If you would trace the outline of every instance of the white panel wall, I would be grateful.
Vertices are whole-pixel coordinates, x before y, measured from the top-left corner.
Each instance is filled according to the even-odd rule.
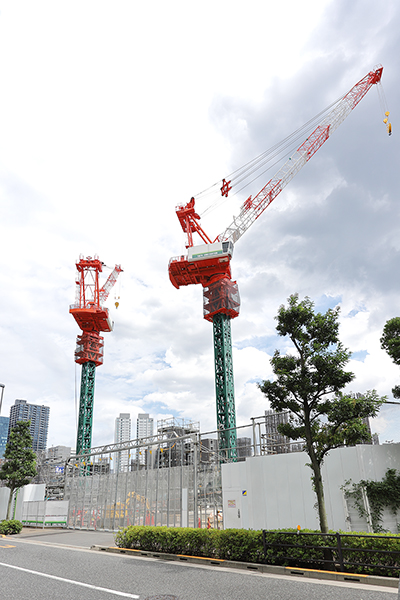
[[[275,529],[301,526],[301,528],[319,529],[317,509],[315,507],[316,497],[311,484],[311,469],[305,464],[310,460],[304,452],[286,454],[251,457],[242,462],[222,465],[222,477],[224,520],[224,528]],[[333,449],[326,458],[323,468],[324,488],[329,527],[334,530],[350,530],[351,524],[346,520],[347,514],[341,486],[349,479],[356,483],[363,479],[381,480],[388,468],[400,469],[400,444],[386,444],[381,446],[363,445],[350,448]]]
[[[9,489],[5,487],[1,487],[0,490],[0,521],[6,519],[7,507],[9,496]]]
[[[21,521],[22,515],[22,506],[24,501],[35,501],[44,500],[45,492],[45,484],[29,484],[16,492],[16,504],[15,509],[9,518],[14,518]],[[7,508],[9,497],[9,489],[3,486],[0,490],[0,520],[5,519],[6,518]]]

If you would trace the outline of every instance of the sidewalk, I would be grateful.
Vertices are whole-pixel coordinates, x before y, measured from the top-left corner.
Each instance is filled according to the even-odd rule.
[[[25,539],[33,542],[57,544],[68,546],[73,546],[77,547],[90,548],[95,545],[115,547],[114,532],[96,531],[48,528],[44,529],[40,528],[36,528],[24,527],[20,534],[13,536],[17,539]]]

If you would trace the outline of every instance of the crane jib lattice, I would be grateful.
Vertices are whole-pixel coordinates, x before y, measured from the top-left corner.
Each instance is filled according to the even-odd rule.
[[[366,94],[373,84],[380,83],[383,67],[378,66],[355,85],[346,95],[341,98],[333,109],[275,175],[253,199],[248,198],[242,206],[240,213],[224,231],[216,237],[217,241],[231,240],[235,243],[278,195],[346,118]]]

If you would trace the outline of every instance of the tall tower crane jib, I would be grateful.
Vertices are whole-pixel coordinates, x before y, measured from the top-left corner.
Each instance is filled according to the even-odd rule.
[[[332,109],[263,188],[254,197],[249,196],[242,205],[239,214],[228,227],[213,240],[209,237],[200,224],[200,216],[196,213],[194,196],[186,205],[182,204],[176,207],[176,213],[182,228],[187,237],[186,247],[189,254],[171,258],[168,266],[170,282],[178,289],[182,286],[201,284],[203,288],[203,315],[206,320],[213,322],[217,421],[217,427],[219,431],[219,449],[222,460],[236,460],[236,423],[234,393],[230,320],[239,314],[240,300],[237,282],[231,280],[231,268],[230,263],[233,253],[233,246],[321,147],[357,105],[373,85],[380,84],[383,68],[379,64],[337,101]],[[223,179],[220,189],[222,196],[227,197],[233,186],[233,180]],[[384,108],[385,122],[389,136],[392,132],[391,125],[388,121],[389,112]],[[200,238],[200,244],[194,245],[194,234]]]

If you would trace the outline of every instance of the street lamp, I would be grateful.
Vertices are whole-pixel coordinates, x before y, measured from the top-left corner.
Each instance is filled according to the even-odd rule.
[[[1,391],[0,402],[0,414],[1,416],[1,412],[3,397],[5,385],[1,383],[0,384]]]

